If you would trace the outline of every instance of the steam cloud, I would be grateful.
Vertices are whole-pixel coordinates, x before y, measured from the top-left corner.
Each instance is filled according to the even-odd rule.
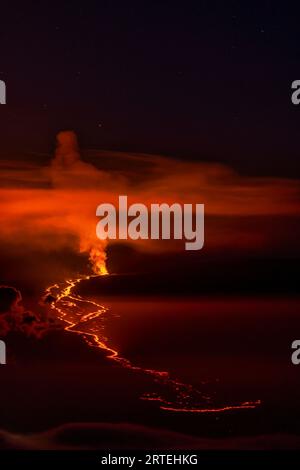
[[[284,230],[284,223],[277,235],[269,224],[252,224],[251,230],[243,228],[246,218],[253,218],[298,218],[300,213],[299,181],[281,178],[242,177],[228,166],[214,163],[190,162],[154,155],[132,154],[117,152],[91,151],[84,154],[91,164],[82,160],[75,132],[65,131],[58,134],[55,155],[49,165],[3,162],[1,170],[0,205],[3,223],[0,237],[0,241],[31,246],[48,252],[54,245],[58,249],[66,246],[77,252],[87,253],[95,273],[105,273],[106,244],[97,238],[95,230],[97,221],[95,214],[96,207],[102,203],[118,204],[118,195],[128,194],[128,203],[141,202],[148,206],[152,203],[204,203],[206,221],[210,218],[216,220],[213,229],[206,225],[206,239],[212,247],[221,249],[230,247],[258,251],[274,244],[274,240],[283,245],[290,245],[291,230]],[[137,249],[158,251],[162,248],[159,241],[131,241]],[[179,249],[170,242],[164,249]]]

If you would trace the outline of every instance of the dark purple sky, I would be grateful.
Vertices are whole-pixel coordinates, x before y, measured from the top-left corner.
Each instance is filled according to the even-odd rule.
[[[6,156],[8,152],[50,152],[57,130],[70,127],[78,133],[82,146],[169,154],[185,158],[224,162],[246,174],[300,176],[298,127],[300,120],[300,108],[291,104],[291,82],[300,78],[299,6],[266,0],[246,2],[230,1],[151,2],[97,1],[84,2],[26,2],[16,5],[13,1],[1,5],[0,44],[0,79],[6,80],[8,105],[0,107],[0,154]]]

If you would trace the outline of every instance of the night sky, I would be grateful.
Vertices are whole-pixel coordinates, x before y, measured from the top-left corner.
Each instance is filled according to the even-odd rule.
[[[239,2],[201,1],[193,2],[133,2],[115,1],[63,2],[57,6],[52,2],[8,2],[1,5],[0,46],[0,79],[5,80],[7,88],[7,105],[0,107],[0,137],[2,158],[23,158],[26,153],[52,153],[55,134],[62,129],[75,129],[82,147],[163,154],[182,158],[225,162],[243,174],[300,177],[298,126],[300,121],[300,108],[291,104],[291,82],[300,78],[299,63],[299,8],[282,2],[260,1]]]

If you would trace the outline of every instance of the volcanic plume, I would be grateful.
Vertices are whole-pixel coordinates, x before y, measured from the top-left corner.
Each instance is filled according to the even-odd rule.
[[[18,161],[16,165],[12,161],[2,162],[0,188],[0,209],[3,221],[0,239],[7,252],[13,252],[35,250],[39,253],[51,253],[66,249],[76,253],[87,254],[94,273],[106,273],[106,243],[96,238],[96,207],[102,203],[112,203],[117,207],[118,195],[127,195],[129,204],[140,202],[149,207],[151,203],[203,203],[205,207],[205,243],[203,251],[214,250],[230,252],[263,253],[275,250],[282,253],[299,251],[298,236],[299,228],[297,224],[300,204],[299,181],[285,178],[242,176],[226,165],[204,162],[192,162],[155,155],[131,154],[121,152],[91,151],[81,153],[75,132],[63,131],[58,134],[55,155],[53,159],[43,163],[31,163]],[[177,243],[148,240],[125,240],[135,250],[158,252],[183,250],[183,246]],[[287,229],[292,224],[293,230]]]

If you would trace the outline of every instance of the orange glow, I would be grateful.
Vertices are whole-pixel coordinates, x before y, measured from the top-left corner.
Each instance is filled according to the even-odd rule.
[[[245,409],[253,409],[257,407],[257,406],[261,404],[261,403],[260,399],[256,401],[252,402],[245,402],[239,405],[227,406],[218,408],[190,409],[178,408],[168,407],[162,406],[161,409],[169,411],[178,412],[202,413],[219,413],[227,411],[231,411]]]
[[[106,255],[104,249],[100,249],[99,246],[93,246],[90,250],[89,255],[89,259],[92,265],[93,271],[96,275],[107,275],[108,273],[106,265]]]

